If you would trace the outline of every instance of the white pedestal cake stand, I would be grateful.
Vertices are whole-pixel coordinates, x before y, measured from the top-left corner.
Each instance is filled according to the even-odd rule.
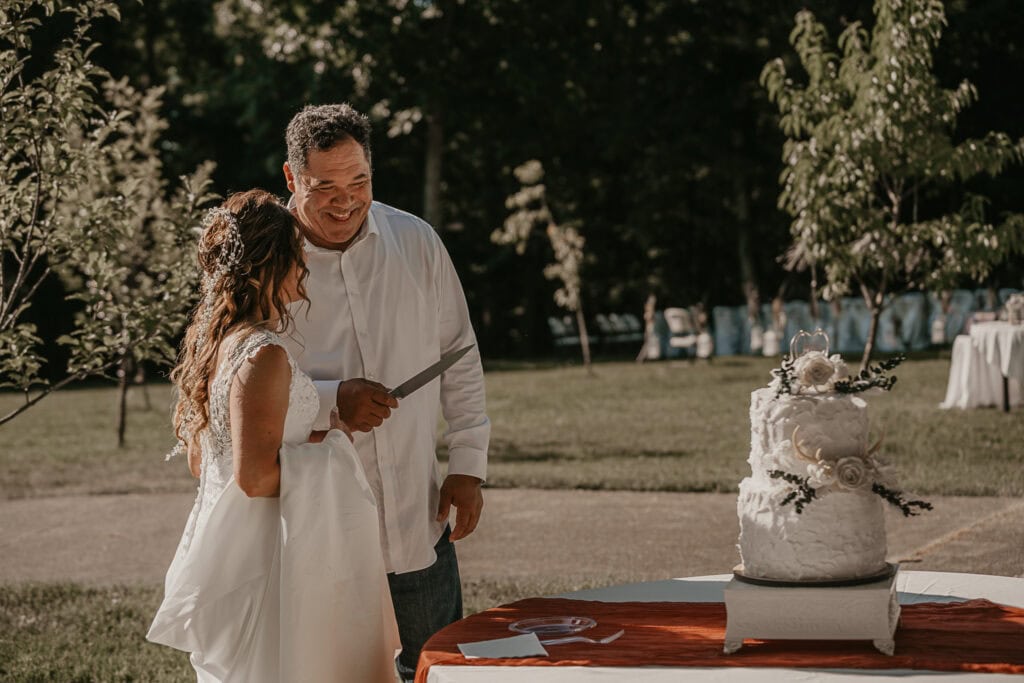
[[[744,639],[833,640],[871,640],[878,650],[888,656],[894,653],[894,636],[900,612],[896,591],[896,577],[898,566],[890,564],[883,575],[852,581],[818,582],[785,582],[744,576],[741,568],[737,568],[732,579],[723,590],[728,619],[723,652],[731,655],[742,647]]]

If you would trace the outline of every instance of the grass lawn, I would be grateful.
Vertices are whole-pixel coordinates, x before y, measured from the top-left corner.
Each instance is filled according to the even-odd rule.
[[[177,683],[196,680],[187,653],[150,643],[143,638],[162,597],[162,588],[134,586],[88,587],[67,583],[55,584],[25,584],[0,586],[0,679],[6,683],[57,683],[116,682]],[[466,615],[522,598],[554,594],[598,586],[600,582],[482,581],[464,582],[464,605]]]
[[[776,362],[764,358],[722,357],[710,364],[679,362],[646,363],[614,362],[597,364],[591,376],[578,366],[502,364],[487,369],[488,412],[493,424],[489,486],[688,491],[733,491],[748,469],[750,391],[765,384]],[[170,387],[155,384],[148,389],[153,409],[143,410],[140,390],[132,394],[126,449],[116,449],[114,429],[116,394],[113,388],[84,388],[55,394],[0,429],[0,498],[71,494],[195,490],[184,462],[164,462],[163,456],[173,443],[170,427]],[[942,411],[936,407],[945,394],[949,360],[932,355],[910,360],[895,371],[900,380],[891,394],[868,396],[875,434],[884,434],[883,452],[899,467],[905,488],[921,494],[974,495],[1024,495],[1024,422],[1017,411],[1007,415],[996,409]],[[21,399],[12,394],[0,394],[0,411]]]
[[[195,675],[185,653],[148,643],[143,637],[162,596],[162,588],[125,587],[87,588],[71,584],[22,584],[0,588],[0,680],[14,682],[114,682],[143,681],[156,683],[194,681]]]

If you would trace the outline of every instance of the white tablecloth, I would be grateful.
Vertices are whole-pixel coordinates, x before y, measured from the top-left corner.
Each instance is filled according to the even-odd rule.
[[[949,377],[945,399],[939,406],[944,409],[957,408],[965,409],[990,406],[1001,407],[1003,400],[1003,375],[997,362],[988,362],[985,349],[971,335],[957,335],[953,345]],[[1021,401],[1021,382],[1014,378],[1009,380],[1010,401],[1011,405],[1019,405]],[[993,341],[993,347],[998,349],[998,343]],[[995,336],[985,338],[994,341]]]
[[[784,681],[825,681],[832,683],[869,680],[873,683],[886,680],[917,683],[953,680],[970,681],[1023,680],[1020,676],[997,674],[935,672],[903,669],[884,670],[752,668],[728,667],[719,668],[697,667],[508,667],[475,666],[471,667],[438,665],[430,668],[427,683],[620,683],[637,681],[643,683],[677,683],[681,680],[722,683],[754,683]],[[1002,604],[1024,608],[1024,579],[984,575],[900,570],[897,585],[901,604],[924,602],[949,602],[983,598]],[[728,575],[712,575],[633,584],[575,592],[552,597],[613,602],[653,602],[668,601],[691,602],[724,602],[723,589],[732,577]]]
[[[970,329],[970,337],[975,346],[980,349],[987,363],[998,368],[1003,377],[1014,379],[1019,382],[1024,381],[1024,325],[1016,325],[1001,321],[974,323]]]

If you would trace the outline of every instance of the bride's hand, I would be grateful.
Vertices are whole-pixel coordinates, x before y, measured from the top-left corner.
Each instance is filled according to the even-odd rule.
[[[332,408],[330,415],[330,428],[339,430],[346,434],[351,442],[353,439],[352,431],[345,422],[341,420],[339,410],[337,406]]]

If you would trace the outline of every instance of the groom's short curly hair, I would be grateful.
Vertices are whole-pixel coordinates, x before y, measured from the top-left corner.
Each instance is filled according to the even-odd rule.
[[[307,165],[309,152],[313,150],[324,151],[347,139],[352,139],[362,147],[368,163],[371,161],[370,139],[371,127],[368,117],[358,112],[348,104],[307,105],[292,118],[286,129],[287,161],[293,173],[304,170]]]

